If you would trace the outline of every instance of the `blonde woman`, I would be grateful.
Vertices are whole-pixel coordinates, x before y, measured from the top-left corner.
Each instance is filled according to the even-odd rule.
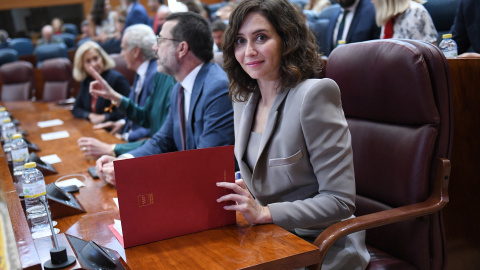
[[[436,44],[438,35],[430,15],[423,5],[426,1],[416,0],[373,0],[376,14],[376,22],[378,26],[382,28],[380,38],[388,38],[411,39],[425,41]]]
[[[102,123],[109,120],[114,121],[124,117],[120,112],[114,111],[110,112],[105,110],[110,108],[111,101],[98,97],[94,97],[89,94],[90,83],[94,80],[89,67],[93,67],[108,83],[116,91],[124,96],[128,96],[130,90],[130,86],[125,77],[115,70],[113,70],[115,63],[113,59],[96,43],[92,41],[86,41],[76,51],[74,60],[73,77],[75,80],[80,82],[80,90],[75,102],[72,112],[75,118],[80,118],[87,119],[94,124]]]

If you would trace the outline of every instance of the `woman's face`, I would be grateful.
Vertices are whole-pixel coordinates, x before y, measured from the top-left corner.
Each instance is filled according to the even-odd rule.
[[[97,50],[92,48],[86,51],[83,56],[83,67],[86,72],[91,76],[92,76],[91,71],[90,73],[89,67],[93,67],[97,73],[101,74],[103,72],[104,66],[103,59],[100,54]]]
[[[235,39],[235,57],[246,73],[253,79],[269,81],[278,81],[280,77],[281,58],[283,51],[283,44],[282,40],[271,23],[261,13],[253,12],[246,16],[241,26]]]

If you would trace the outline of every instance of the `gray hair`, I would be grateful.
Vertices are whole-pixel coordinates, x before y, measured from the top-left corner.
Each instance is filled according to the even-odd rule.
[[[156,53],[151,49],[156,42],[156,38],[152,28],[150,26],[143,24],[136,24],[131,26],[130,26],[125,30],[124,35],[125,36],[128,34],[126,41],[126,44],[130,50],[138,46],[141,50],[144,60],[150,60],[156,58]]]

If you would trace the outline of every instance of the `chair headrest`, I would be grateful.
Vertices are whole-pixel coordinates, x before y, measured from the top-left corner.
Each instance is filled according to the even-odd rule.
[[[41,70],[43,77],[45,81],[67,81],[71,80],[72,76],[71,64],[69,59],[65,58],[54,58],[52,59],[48,59],[43,62],[41,66]]]
[[[0,67],[0,73],[2,80],[4,84],[11,84],[25,82],[29,81],[33,81],[33,66],[30,62],[24,61],[15,61],[17,62],[7,63]]]

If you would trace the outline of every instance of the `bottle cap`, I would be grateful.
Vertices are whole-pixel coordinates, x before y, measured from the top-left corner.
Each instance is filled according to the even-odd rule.
[[[22,135],[18,133],[13,135],[12,134],[12,139],[18,139],[22,138]]]
[[[5,118],[3,121],[4,123],[11,122],[11,119],[9,118]]]
[[[339,46],[341,44],[346,44],[346,41],[344,40],[339,40],[338,42]]]
[[[37,167],[36,166],[36,162],[27,162],[29,163],[25,163],[24,166],[26,169],[33,168]]]
[[[452,34],[443,34],[442,37],[443,39],[448,38],[452,38]]]
[[[2,106],[0,108],[0,112],[6,111],[6,108]]]

